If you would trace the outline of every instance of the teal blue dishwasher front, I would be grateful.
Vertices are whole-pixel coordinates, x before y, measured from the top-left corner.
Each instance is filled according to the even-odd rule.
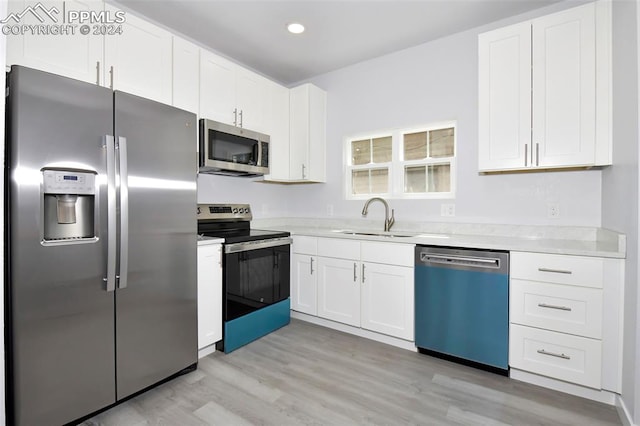
[[[506,374],[508,370],[508,303],[509,297],[508,252],[417,246],[415,262],[415,344],[422,352],[482,367]]]

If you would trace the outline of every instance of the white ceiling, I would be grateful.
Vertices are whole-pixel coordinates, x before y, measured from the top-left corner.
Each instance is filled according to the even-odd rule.
[[[561,0],[433,0],[395,1],[388,0],[310,1],[303,0],[293,1],[262,0],[258,1],[180,0],[117,0],[120,5],[146,16],[258,72],[287,85],[359,62],[423,43],[451,34],[552,4]],[[306,31],[300,35],[289,34],[285,27],[289,22],[299,22],[305,25]]]

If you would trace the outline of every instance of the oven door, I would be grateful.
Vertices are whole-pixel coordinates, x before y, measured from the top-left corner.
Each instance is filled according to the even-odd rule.
[[[264,240],[245,242],[225,245],[224,268],[225,303],[223,315],[227,322],[269,305],[290,298],[290,253],[291,237]]]

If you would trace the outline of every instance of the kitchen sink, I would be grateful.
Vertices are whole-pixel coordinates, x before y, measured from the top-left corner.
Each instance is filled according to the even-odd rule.
[[[441,238],[448,238],[448,235],[438,234],[411,233],[401,232],[385,232],[365,231],[343,230],[334,230],[331,232],[342,233],[340,234],[359,236],[372,236],[394,238],[407,238],[418,237]]]

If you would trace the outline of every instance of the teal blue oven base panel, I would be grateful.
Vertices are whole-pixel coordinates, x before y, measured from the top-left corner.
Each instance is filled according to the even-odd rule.
[[[273,304],[233,320],[225,323],[224,352],[228,353],[284,326],[290,323],[290,298],[286,300]]]

